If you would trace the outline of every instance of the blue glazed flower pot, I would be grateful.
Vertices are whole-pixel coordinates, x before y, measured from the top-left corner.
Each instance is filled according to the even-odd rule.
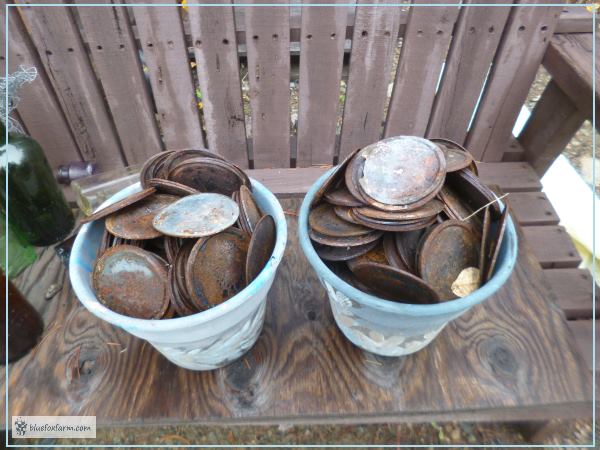
[[[508,218],[506,230],[494,273],[491,279],[476,291],[465,297],[436,304],[408,304],[389,301],[363,292],[342,280],[327,267],[317,254],[308,235],[308,220],[310,205],[316,192],[334,169],[331,169],[317,180],[306,195],[301,206],[298,221],[300,245],[309,262],[319,277],[327,292],[335,321],[342,332],[352,343],[365,350],[383,356],[399,356],[413,353],[425,347],[435,338],[445,325],[471,308],[489,298],[502,287],[509,277],[515,265],[518,251],[517,235],[512,218]]]

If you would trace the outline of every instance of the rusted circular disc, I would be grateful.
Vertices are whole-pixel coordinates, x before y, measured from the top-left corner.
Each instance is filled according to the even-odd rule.
[[[235,228],[229,228],[221,233],[199,240],[194,246],[190,254],[186,271],[186,282],[189,294],[194,303],[206,309],[215,306],[232,297],[245,287],[245,265],[250,239],[248,233]]]
[[[339,165],[337,165],[333,171],[317,191],[314,196],[312,201],[311,206],[315,205],[319,203],[325,193],[333,188],[338,185],[340,181],[344,178],[344,174],[348,165],[354,156],[357,154],[360,149],[357,149],[349,154]]]
[[[508,205],[505,206],[498,223],[494,231],[490,233],[488,246],[488,259],[484,276],[483,281],[486,282],[492,277],[503,240],[506,228],[509,211]]]
[[[173,263],[174,260],[180,247],[180,241],[178,238],[170,236],[164,236],[164,244],[165,254],[169,263]]]
[[[364,157],[357,153],[348,163],[344,172],[344,183],[350,194],[359,202],[363,204],[369,204],[366,198],[362,194],[359,188],[359,181],[365,161]]]
[[[461,221],[448,220],[432,228],[421,240],[417,267],[422,279],[436,291],[442,300],[448,300],[456,298],[451,288],[452,284],[457,278],[461,271],[468,267],[478,267],[479,261],[480,241],[473,227]]]
[[[245,266],[245,276],[246,284],[250,284],[258,275],[263,269],[272,255],[274,249],[276,237],[276,228],[274,219],[269,215],[265,215],[256,224],[250,240]]]
[[[189,259],[189,256],[193,248],[197,241],[187,239],[179,249],[172,264],[174,268],[174,277],[177,285],[181,300],[186,304],[188,308],[196,311],[198,310],[191,299],[187,288],[186,277],[187,264]]]
[[[375,246],[367,252],[357,256],[351,259],[346,261],[347,265],[350,270],[357,264],[367,262],[380,263],[378,264],[390,265],[385,254],[382,242],[380,240],[375,242]]]
[[[112,241],[112,237],[106,228],[104,226],[102,237],[96,255],[98,257],[102,255],[108,248],[110,248]]]
[[[380,231],[372,231],[369,233],[358,236],[346,237],[334,237],[323,235],[309,228],[309,235],[312,240],[320,244],[336,247],[349,247],[365,245],[378,239],[384,234]]]
[[[152,223],[153,227],[161,233],[170,236],[185,238],[208,236],[219,232],[231,226],[237,221],[239,214],[238,205],[229,197],[220,194],[210,193],[201,193],[181,198],[156,214]]]
[[[345,184],[341,184],[338,188],[328,191],[325,193],[323,198],[329,203],[334,205],[350,207],[357,207],[364,206],[364,203],[358,200],[350,193]]]
[[[158,152],[146,160],[141,169],[140,174],[140,181],[143,188],[147,187],[146,183],[150,179],[156,177],[157,167],[167,158],[174,152],[171,151],[166,151],[162,152]]]
[[[356,220],[352,212],[352,208],[351,207],[339,206],[334,206],[334,211],[336,215],[344,221],[360,225]]]
[[[164,179],[158,178],[153,178],[148,180],[146,184],[150,187],[154,187],[158,191],[167,194],[179,196],[183,196],[192,195],[199,192],[195,189],[190,187],[176,182]]]
[[[410,272],[412,271],[404,262],[401,257],[397,250],[393,233],[388,233],[384,235],[383,242],[383,247],[384,251],[388,264],[398,269]]]
[[[491,216],[489,207],[486,207],[484,213],[484,217],[482,225],[482,234],[480,250],[479,263],[478,267],[480,272],[480,282],[482,285],[485,281],[486,269],[488,259],[487,254],[488,247],[488,243],[490,239],[492,222],[491,221]]]
[[[320,234],[332,237],[353,237],[367,234],[371,232],[369,228],[342,220],[335,212],[333,206],[329,204],[324,203],[314,208],[310,213],[309,218],[309,225],[312,230]]]
[[[444,209],[444,204],[439,200],[435,199],[431,199],[424,205],[417,209],[408,211],[399,211],[395,212],[385,211],[370,207],[364,207],[354,208],[354,212],[355,212],[364,217],[389,221],[406,221],[427,219],[440,213]]]
[[[326,261],[327,266],[331,269],[333,273],[337,276],[343,281],[366,293],[377,296],[377,294],[358,280],[351,271],[349,265],[342,261],[334,262],[336,261]]]
[[[423,219],[407,221],[386,221],[373,219],[362,216],[356,212],[352,211],[353,216],[358,223],[372,229],[393,232],[400,232],[416,230],[428,227],[437,220],[437,216]]]
[[[241,185],[245,184],[245,180],[234,166],[214,158],[193,158],[183,162],[171,170],[168,175],[168,179],[193,188],[200,192],[217,193],[230,197],[234,191],[239,190]]]
[[[378,245],[380,241],[376,240],[374,241],[363,245],[348,247],[335,247],[313,243],[316,252],[322,260],[331,261],[348,261],[361,256],[368,252]]]
[[[163,194],[155,194],[107,217],[105,224],[107,229],[114,235],[126,239],[134,239],[138,240],[151,239],[161,236],[161,232],[153,228],[152,222],[155,215],[170,204],[179,199],[179,197]]]
[[[474,161],[472,154],[465,148],[461,145],[449,139],[437,138],[430,138],[431,141],[435,143],[441,148],[446,160],[446,171],[451,172],[463,169],[469,167]]]
[[[449,173],[447,179],[447,185],[455,191],[460,197],[462,201],[469,205],[470,209],[474,211],[495,200],[496,196],[489,188],[482,183],[478,177],[468,170],[464,169],[456,172]],[[493,219],[498,219],[502,213],[498,202],[490,203],[490,211]]]
[[[199,157],[221,159],[219,160],[226,161],[222,157],[211,152],[205,149],[183,149],[173,151],[164,161],[161,168],[162,175],[165,175],[160,178],[166,178],[171,170],[181,163],[187,160]]]
[[[95,293],[99,301],[110,309],[120,314],[143,319],[160,319],[164,314],[169,304],[167,263],[151,253],[135,246],[121,245],[108,249],[96,262],[93,273],[92,280]]]
[[[82,219],[80,223],[86,223],[104,218],[139,201],[144,199],[156,193],[156,188],[150,187],[130,195],[127,197],[110,205],[95,212],[89,216]]]
[[[387,265],[366,262],[353,266],[353,273],[358,280],[367,286],[376,293],[380,297],[389,300],[401,303],[420,304],[431,304],[439,302],[439,297],[435,291],[425,282],[421,279],[409,273]]]
[[[183,300],[182,295],[180,291],[179,286],[176,280],[176,270],[173,264],[169,269],[168,276],[168,280],[171,298],[171,304],[179,316],[184,317],[199,312],[194,308],[190,307],[187,302]]]
[[[263,216],[262,212],[255,201],[251,190],[247,186],[243,185],[240,188],[239,193],[240,215],[246,223],[247,229],[248,232],[252,233]]]
[[[366,147],[358,153],[365,160],[361,176],[359,180],[359,186],[363,193],[369,197],[379,202],[390,205],[408,205],[419,201],[438,189],[444,179],[446,171],[446,164],[444,156],[439,147],[428,140],[412,136],[401,136],[385,139]]]
[[[417,251],[419,247],[420,240],[426,229],[422,229],[396,233],[394,234],[395,240],[396,248],[403,262],[408,268],[410,272],[416,272]]]

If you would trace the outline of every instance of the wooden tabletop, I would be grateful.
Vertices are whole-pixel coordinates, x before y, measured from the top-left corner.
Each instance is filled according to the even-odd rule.
[[[9,366],[9,415],[96,415],[98,425],[174,423],[353,423],[440,420],[530,420],[557,417],[591,416],[591,377],[561,314],[543,285],[541,268],[521,239],[519,257],[513,275],[499,293],[448,325],[426,349],[403,358],[383,358],[361,351],[344,338],[334,323],[325,292],[299,249],[296,230],[298,199],[282,201],[288,217],[289,244],[269,296],[266,321],[262,335],[246,356],[222,369],[209,372],[193,372],[176,367],[145,342],[93,317],[74,297],[63,266],[50,250],[43,253],[41,259],[26,272],[21,288],[30,299],[38,301],[51,283],[63,284],[62,290],[54,299],[43,304],[46,331],[39,345],[28,356]]]

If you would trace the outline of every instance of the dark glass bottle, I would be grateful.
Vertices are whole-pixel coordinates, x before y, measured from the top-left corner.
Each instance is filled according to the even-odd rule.
[[[8,361],[11,362],[16,360],[25,355],[31,348],[35,346],[43,330],[43,322],[39,314],[9,280],[8,285]],[[2,296],[3,299],[1,308],[1,336],[0,340],[1,348],[0,352],[2,365],[6,360],[6,328],[5,307],[6,303],[5,276],[3,271],[0,271],[0,277]]]
[[[12,132],[8,132],[8,144],[5,143],[5,126],[0,122],[0,140],[3,144],[0,148],[0,189],[3,205],[6,199],[5,181],[8,167],[8,212],[9,218],[24,234],[26,238],[33,246],[48,246],[65,238],[73,228],[75,221],[74,216],[59,186],[40,146],[35,140],[28,136]]]

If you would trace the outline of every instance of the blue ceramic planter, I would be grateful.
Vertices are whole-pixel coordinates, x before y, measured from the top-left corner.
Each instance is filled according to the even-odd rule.
[[[432,341],[448,322],[456,318],[471,308],[492,296],[508,279],[514,267],[518,251],[517,235],[512,218],[508,219],[506,230],[496,267],[492,278],[480,288],[466,297],[430,305],[422,305],[398,303],[379,298],[361,291],[336,276],[323,262],[314,249],[308,234],[308,218],[310,205],[316,192],[333,170],[331,169],[317,180],[304,198],[299,215],[298,226],[300,245],[309,262],[318,275],[327,292],[335,320],[340,329],[348,339],[360,348],[382,356],[399,356],[409,354],[420,350]]]

